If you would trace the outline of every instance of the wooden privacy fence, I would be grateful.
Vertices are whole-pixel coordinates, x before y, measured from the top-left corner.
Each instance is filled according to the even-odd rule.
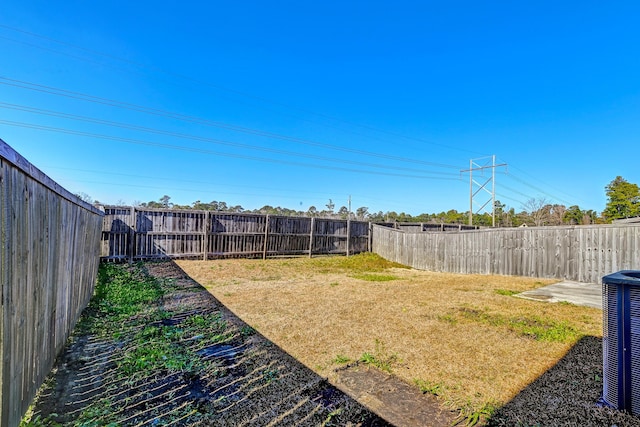
[[[168,257],[173,258],[197,258],[206,259],[224,257],[268,257],[294,255],[339,254],[351,254],[368,251],[370,246],[370,226],[369,222],[301,217],[293,217],[238,213],[226,213],[195,210],[145,209],[130,207],[105,206],[102,233],[102,260],[138,260]]]
[[[438,232],[472,230],[480,229],[479,226],[472,225],[456,224],[434,223],[418,223],[403,222],[399,223],[379,223],[383,225],[408,232],[418,232],[427,231]]]
[[[493,274],[562,279],[590,283],[600,283],[603,276],[624,269],[640,269],[640,225],[612,225],[512,228],[444,233],[411,233],[374,225],[372,233],[372,251],[388,259],[419,269],[434,271],[470,274]]]
[[[32,165],[0,139],[0,374],[0,426],[17,426],[66,341],[80,314],[88,302],[93,292],[99,260],[101,212],[65,190]]]

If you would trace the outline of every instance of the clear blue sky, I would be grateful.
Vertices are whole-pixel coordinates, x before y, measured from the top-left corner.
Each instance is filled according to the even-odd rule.
[[[331,198],[338,209],[352,196],[352,207],[416,214],[469,209],[469,176],[459,171],[469,168],[470,160],[492,155],[509,167],[496,169],[496,198],[519,212],[527,199],[535,198],[602,211],[606,202],[604,187],[618,175],[640,184],[640,2],[553,1],[537,2],[331,1],[273,1],[113,2],[4,0],[0,17],[0,138],[73,193],[81,191],[104,203],[157,200],[166,193],[177,204],[216,200],[253,209],[268,205],[305,210],[312,205],[321,210]]]

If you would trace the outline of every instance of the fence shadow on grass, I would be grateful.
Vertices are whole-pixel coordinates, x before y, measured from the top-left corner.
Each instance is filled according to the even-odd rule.
[[[559,362],[524,389],[509,402],[494,413],[489,423],[490,426],[619,426],[640,426],[640,419],[624,412],[597,406],[597,402],[602,394],[603,376],[602,337],[587,336],[580,339]]]
[[[34,415],[43,420],[69,425],[73,424],[139,426],[171,425],[262,426],[308,426],[331,425],[390,426],[387,422],[310,370],[241,320],[192,279],[172,261],[146,263],[147,272],[163,281],[166,291],[160,304],[126,321],[116,335],[79,331],[61,356],[34,409]],[[166,360],[185,364],[181,369],[168,369],[167,365],[151,363],[140,369],[123,370],[122,366],[135,366],[157,359],[161,353]],[[190,370],[189,363],[195,363],[199,368]],[[180,355],[189,355],[189,360],[179,359]],[[191,325],[201,325],[198,329],[190,329]],[[141,333],[146,337],[140,345]],[[166,347],[157,345],[166,341]]]

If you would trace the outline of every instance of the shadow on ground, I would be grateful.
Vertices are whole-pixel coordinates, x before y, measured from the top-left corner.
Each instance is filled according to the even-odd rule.
[[[304,366],[240,320],[223,306],[201,286],[190,278],[174,262],[146,263],[145,267],[151,275],[162,279],[169,289],[157,305],[126,321],[117,336],[76,329],[35,401],[34,416],[42,425],[123,426],[209,425],[224,426],[387,426],[391,424]],[[159,334],[180,336],[169,345],[183,348],[182,354],[189,354],[198,369],[147,369],[132,375],[123,375],[122,366],[133,355],[145,354],[143,345],[137,344],[135,339],[141,332],[150,334],[145,346],[150,347]],[[213,318],[215,334],[186,336],[187,324]],[[130,361],[134,363],[147,363],[148,355]],[[150,315],[157,311],[162,312],[162,317]],[[92,316],[86,312],[82,316]]]
[[[624,412],[597,406],[596,403],[602,394],[603,359],[602,352],[602,338],[588,336],[580,339],[570,351],[553,367],[522,391],[513,399],[494,413],[489,423],[490,426],[610,426],[624,427],[640,426],[640,419]]]

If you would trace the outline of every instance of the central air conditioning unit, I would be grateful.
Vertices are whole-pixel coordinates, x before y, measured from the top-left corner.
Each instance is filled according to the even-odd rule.
[[[635,415],[640,415],[640,271],[632,270],[625,270],[603,277],[603,392],[602,403],[617,409],[626,410]]]

